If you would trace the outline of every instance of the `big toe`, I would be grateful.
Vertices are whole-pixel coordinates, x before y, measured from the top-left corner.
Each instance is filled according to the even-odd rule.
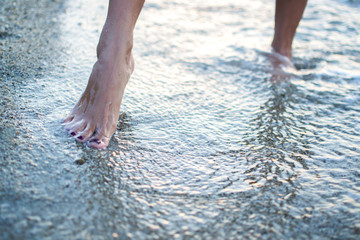
[[[96,148],[99,149],[105,149],[109,144],[109,140],[110,138],[103,136],[96,136],[92,138],[88,141],[87,145],[90,147]]]

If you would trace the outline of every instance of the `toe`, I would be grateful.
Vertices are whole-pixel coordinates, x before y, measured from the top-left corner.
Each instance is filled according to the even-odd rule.
[[[75,117],[71,115],[67,117],[63,120],[63,124],[70,123],[74,118]]]
[[[108,146],[110,138],[103,136],[96,135],[89,140],[87,145],[90,147],[93,147],[99,149],[104,149]]]
[[[79,124],[80,121],[81,123],[81,120],[79,120],[73,117],[71,120],[69,120],[65,119],[62,125],[64,126],[65,131],[70,132],[70,130],[71,130]]]
[[[84,121],[82,120],[77,122],[76,122],[72,124],[71,123],[65,126],[65,130],[67,130],[70,134],[71,136],[75,136],[79,133],[77,132],[82,132],[85,128],[87,125],[88,124]]]
[[[76,135],[76,140],[80,142],[84,142],[88,141],[90,137],[94,134],[95,126],[91,124],[88,124],[84,130],[80,132]]]
[[[74,123],[73,122],[69,122],[67,123],[63,123],[64,129],[65,131],[70,133],[71,129],[72,130]]]

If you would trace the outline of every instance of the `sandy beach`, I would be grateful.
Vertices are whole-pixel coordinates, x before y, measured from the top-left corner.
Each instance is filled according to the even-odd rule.
[[[135,30],[134,45],[135,71],[127,87],[116,132],[106,150],[96,150],[77,142],[64,131],[61,122],[74,105],[84,89],[96,56],[96,46],[106,15],[107,1],[87,0],[64,1],[56,0],[1,0],[0,9],[0,214],[0,239],[357,239],[360,232],[360,180],[359,163],[360,141],[360,42],[359,31],[360,1],[310,1],[294,41],[292,61],[297,69],[275,76],[269,57],[273,28],[274,2],[265,0],[243,1],[212,1],[162,0],[146,2]]]

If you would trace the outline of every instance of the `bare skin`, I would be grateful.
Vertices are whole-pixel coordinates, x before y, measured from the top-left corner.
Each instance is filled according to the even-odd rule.
[[[276,0],[275,22],[274,35],[272,43],[272,54],[269,55],[269,59],[273,67],[273,73],[272,80],[281,81],[281,79],[284,79],[284,69],[295,69],[293,63],[291,62],[292,50],[292,43],[299,23],[301,19],[307,3],[307,0]]]
[[[97,52],[97,60],[93,67],[86,89],[68,117],[64,121],[64,128],[77,140],[81,142],[86,142],[91,147],[102,149],[108,146],[110,139],[116,129],[120,111],[120,107],[126,85],[134,69],[134,61],[132,56],[133,32],[135,24],[144,2],[143,0],[109,0],[109,6],[108,15],[100,37]]]
[[[276,0],[275,21],[275,28],[274,35],[272,43],[272,47],[275,52],[284,56],[290,59],[292,52],[292,45],[293,39],[295,35],[297,27],[302,17],[305,8],[308,0]]]
[[[133,32],[137,20],[145,0],[109,0],[108,16],[102,31],[99,42],[97,52],[98,58],[94,66],[86,88],[80,99],[73,109],[69,116],[64,121],[65,129],[77,140],[81,142],[86,142],[91,147],[100,149],[108,146],[111,137],[115,132],[119,116],[121,103],[124,93],[126,85],[134,69],[134,61],[132,56]],[[276,0],[275,28],[275,32],[272,46],[275,53],[282,56],[290,62],[292,41],[306,5],[307,0]]]

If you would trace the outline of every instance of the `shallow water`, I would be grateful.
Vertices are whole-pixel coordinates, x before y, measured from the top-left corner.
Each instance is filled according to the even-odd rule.
[[[163,0],[146,2],[136,27],[134,53],[137,68],[127,87],[117,131],[107,150],[94,150],[76,142],[63,131],[60,122],[71,109],[83,90],[95,59],[95,49],[106,13],[106,1],[38,1],[36,5],[29,1],[8,1],[0,8],[1,94],[0,199],[0,238],[7,239],[173,239],[306,239],[313,238],[356,239],[360,233],[360,173],[359,168],[360,136],[360,44],[359,31],[360,1],[310,1],[294,42],[294,62],[297,70],[276,77],[267,55],[273,32],[274,2],[262,0],[246,1],[209,1]]]

